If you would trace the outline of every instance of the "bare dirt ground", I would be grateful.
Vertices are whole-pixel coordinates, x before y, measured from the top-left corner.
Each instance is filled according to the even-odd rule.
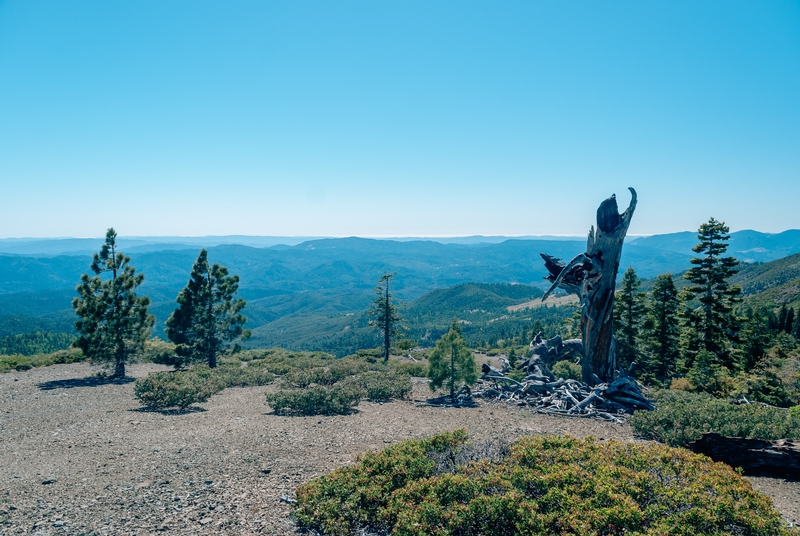
[[[92,381],[95,370],[85,364],[54,366],[0,375],[0,534],[289,534],[295,530],[288,505],[280,500],[282,494],[291,497],[297,485],[353,461],[359,453],[408,439],[462,427],[476,440],[505,436],[509,439],[526,434],[563,434],[632,440],[630,427],[580,419],[559,419],[534,414],[525,409],[493,405],[470,409],[419,408],[412,400],[381,405],[363,402],[354,415],[326,417],[287,417],[272,415],[263,397],[265,387],[229,389],[211,399],[202,410],[180,415],[140,411],[131,383],[113,384]],[[766,478],[753,478],[753,487],[771,496],[788,522],[800,520],[800,483]],[[136,378],[161,367],[137,364],[128,370]],[[425,381],[417,381],[413,397],[420,399],[430,395]]]

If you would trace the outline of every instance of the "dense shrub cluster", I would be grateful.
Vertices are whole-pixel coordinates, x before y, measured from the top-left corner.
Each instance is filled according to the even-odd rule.
[[[47,366],[55,364],[63,364],[79,362],[87,359],[79,349],[72,348],[64,350],[60,350],[52,353],[32,355],[0,355],[0,372],[8,372],[12,370],[22,371],[31,369],[35,367]]]
[[[213,395],[229,387],[266,385],[274,380],[274,375],[262,367],[255,365],[243,366],[239,360],[222,364],[212,369],[204,365],[197,365],[185,371],[159,372],[150,374],[145,378],[137,380],[134,386],[135,395],[145,407],[157,409],[177,408],[183,411],[192,404],[205,402]]]
[[[212,395],[218,392],[214,384],[200,380],[198,376],[188,371],[177,371],[173,372],[161,372],[153,373],[142,379],[137,380],[134,386],[134,394],[145,407],[157,409],[177,408],[182,411],[193,404],[207,401]]]
[[[406,398],[411,391],[412,383],[409,374],[395,372],[404,368],[385,365],[373,356],[371,351],[364,351],[338,360],[327,354],[294,353],[283,350],[270,350],[268,355],[246,352],[254,359],[250,362],[282,375],[283,389],[266,395],[268,404],[279,414],[317,415],[322,414],[348,414],[364,398],[374,401],[382,402],[397,398]]]
[[[453,464],[445,471],[436,459],[458,459],[457,454],[467,447],[465,433],[459,430],[429,439],[406,441],[379,452],[366,454],[353,466],[338,469],[298,488],[296,514],[301,525],[328,535],[347,535],[362,532],[414,535],[582,535],[616,534],[659,535],[707,535],[738,534],[772,536],[788,534],[769,499],[753,491],[748,482],[729,467],[690,452],[661,445],[641,445],[564,437],[523,437],[512,444],[505,455],[489,460]]]
[[[286,350],[281,348],[273,348],[266,350],[247,350],[236,354],[237,359],[255,364],[276,375],[284,375],[295,369],[305,369],[325,366],[333,362],[336,358],[332,355],[324,352],[303,352]]]
[[[655,440],[674,446],[686,446],[692,441],[698,439],[706,432],[713,432],[726,436],[774,440],[783,438],[800,439],[800,416],[783,409],[756,404],[733,405],[726,400],[715,398],[708,394],[668,390],[662,390],[655,393],[657,411],[636,411],[630,422],[635,434],[642,438]]]
[[[363,391],[359,386],[347,383],[334,385],[330,387],[320,386],[312,386],[305,389],[289,390],[280,390],[266,395],[267,402],[277,414],[286,414],[319,415],[342,414],[350,413],[354,407],[358,405],[363,396]]]
[[[177,369],[181,369],[188,364],[186,359],[176,354],[176,345],[170,342],[165,341],[158,337],[154,337],[145,341],[144,349],[144,353],[142,357],[142,361],[149,362],[171,366]]]
[[[357,375],[348,380],[348,383],[355,385],[361,389],[365,398],[375,402],[387,402],[393,399],[403,399],[408,397],[412,389],[412,382],[408,375],[393,372],[369,371]]]
[[[374,365],[364,361],[348,360],[338,360],[331,363],[327,366],[310,368],[296,368],[287,372],[283,377],[284,382],[291,387],[305,388],[313,384],[324,385],[332,385],[348,377],[370,370],[381,369],[386,368],[379,365]]]

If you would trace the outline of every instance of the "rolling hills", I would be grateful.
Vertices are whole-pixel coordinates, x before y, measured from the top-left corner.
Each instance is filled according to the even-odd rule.
[[[252,344],[273,344],[291,347],[352,347],[365,344],[371,336],[362,313],[368,309],[377,279],[385,272],[396,273],[395,297],[410,303],[406,313],[416,326],[429,326],[424,329],[411,327],[409,334],[424,338],[434,324],[445,326],[455,314],[467,322],[486,323],[490,318],[469,318],[482,310],[495,314],[506,306],[528,301],[548,285],[539,252],[545,252],[567,260],[583,249],[583,241],[574,239],[511,239],[499,241],[496,237],[470,237],[445,243],[432,240],[314,239],[291,245],[273,243],[282,239],[271,237],[209,237],[179,241],[171,236],[162,240],[130,239],[128,251],[137,270],[146,276],[140,293],[150,296],[157,321],[155,334],[163,337],[163,323],[175,306],[175,297],[185,283],[200,243],[209,244],[209,260],[226,266],[241,279],[240,294],[249,302],[246,311],[254,336]],[[38,331],[71,332],[74,316],[70,306],[80,274],[87,271],[90,257],[86,250],[94,243],[86,239],[34,241],[0,239],[0,337]],[[733,281],[742,285],[746,296],[768,291],[753,304],[782,300],[795,304],[800,287],[800,230],[771,235],[747,231],[732,234],[729,253],[759,262],[745,265]],[[629,239],[624,248],[621,269],[632,265],[642,279],[669,271],[677,275],[688,267],[697,234],[688,232]],[[502,337],[501,330],[492,329],[480,336],[486,339]],[[40,252],[35,255],[10,254],[7,250]],[[506,284],[506,290],[492,289],[491,284]],[[465,283],[479,283],[487,286],[457,287]],[[793,254],[776,260],[771,258],[786,252]],[[61,251],[82,252],[78,254],[51,254]],[[539,313],[521,311],[531,318]],[[248,244],[225,243],[227,239]],[[470,302],[470,309],[458,308]]]

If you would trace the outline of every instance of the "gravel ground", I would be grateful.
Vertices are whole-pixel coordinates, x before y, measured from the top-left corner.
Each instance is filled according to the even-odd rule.
[[[280,500],[282,495],[291,497],[297,485],[355,460],[357,453],[463,426],[477,440],[504,436],[508,439],[527,434],[563,434],[632,440],[630,427],[587,420],[551,418],[513,407],[486,405],[472,409],[449,409],[418,407],[411,401],[382,404],[362,403],[355,415],[326,417],[284,417],[271,414],[263,396],[265,388],[235,388],[215,396],[199,411],[179,415],[141,411],[133,393],[133,383],[100,383],[90,377],[96,371],[86,364],[59,365],[0,375],[0,534],[285,534],[294,532],[289,506]],[[755,488],[773,497],[778,510],[792,523],[800,519],[800,483],[776,479],[750,478]],[[136,364],[128,369],[134,378],[163,367]],[[413,398],[423,398],[430,395],[425,381],[417,380]]]

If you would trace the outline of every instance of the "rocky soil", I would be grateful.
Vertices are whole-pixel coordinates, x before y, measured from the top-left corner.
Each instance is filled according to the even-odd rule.
[[[95,370],[85,364],[54,366],[0,375],[0,534],[286,534],[294,532],[289,506],[280,497],[292,497],[296,485],[354,461],[359,453],[401,441],[462,427],[474,438],[515,437],[527,434],[563,434],[632,440],[630,427],[581,419],[555,418],[532,414],[529,410],[485,404],[475,409],[449,409],[418,407],[411,400],[382,405],[363,402],[355,415],[326,417],[287,417],[272,415],[263,397],[265,387],[229,389],[211,399],[201,410],[179,415],[141,411],[130,383],[104,383],[91,378]],[[766,478],[751,478],[754,488],[769,495],[789,522],[800,520],[800,483]],[[132,376],[141,377],[160,366],[136,365],[129,368]],[[420,399],[430,395],[425,381],[416,381],[413,397]]]

